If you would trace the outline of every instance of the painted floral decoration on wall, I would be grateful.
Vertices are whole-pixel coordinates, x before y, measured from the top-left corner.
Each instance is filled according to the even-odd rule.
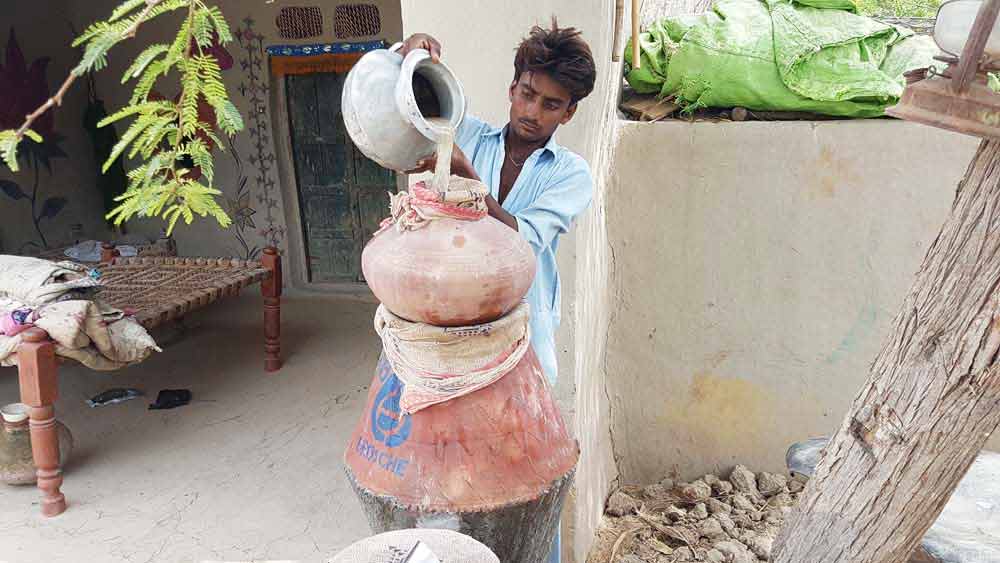
[[[279,188],[274,177],[276,156],[270,146],[271,138],[268,102],[269,91],[264,36],[254,29],[255,21],[249,16],[243,20],[244,26],[236,31],[236,36],[243,50],[239,60],[245,78],[238,88],[248,103],[248,132],[252,139],[252,150],[247,160],[253,169],[257,195],[251,199],[243,197],[247,193],[246,185],[241,179],[240,190],[233,202],[242,209],[242,213],[251,215],[258,212],[250,208],[253,199],[261,207],[260,226],[256,234],[268,245],[280,248],[286,233],[286,228],[279,209]],[[252,219],[247,225],[254,226]]]
[[[43,143],[28,142],[23,144],[19,156],[34,172],[34,180],[30,192],[11,180],[0,180],[0,190],[7,197],[16,201],[25,200],[30,206],[31,217],[39,240],[26,243],[21,250],[31,247],[49,248],[43,228],[44,221],[54,219],[69,202],[65,197],[53,196],[43,199],[39,193],[40,168],[44,166],[51,176],[52,170],[52,159],[68,156],[58,144],[65,138],[54,130],[54,112],[48,112],[33,123],[33,127],[44,139]],[[16,37],[15,30],[11,28],[6,50],[5,59],[0,67],[0,129],[16,129],[23,123],[24,117],[46,101],[50,94],[46,73],[50,57],[38,58],[28,65]]]

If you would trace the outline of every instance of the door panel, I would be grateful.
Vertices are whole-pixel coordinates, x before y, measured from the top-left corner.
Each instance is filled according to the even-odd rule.
[[[368,159],[355,148],[346,132],[340,106],[341,94],[345,75],[338,73],[287,76],[287,89],[295,166],[304,236],[308,253],[309,280],[313,282],[363,281],[360,265],[361,251],[388,212],[388,192],[396,192],[396,175]]]
[[[304,138],[314,138],[320,135],[317,127],[319,122],[315,83],[298,76],[289,76],[287,82],[287,93],[289,100],[289,113],[292,123],[293,136]]]

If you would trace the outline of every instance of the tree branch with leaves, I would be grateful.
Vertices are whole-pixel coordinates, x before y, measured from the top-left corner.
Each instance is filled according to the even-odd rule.
[[[190,225],[196,215],[214,217],[222,227],[227,227],[232,222],[215,198],[222,193],[213,187],[214,162],[208,138],[221,150],[225,150],[215,131],[233,135],[244,129],[243,117],[228,96],[217,59],[206,51],[216,39],[223,46],[234,38],[220,9],[201,0],[126,0],[106,20],[94,23],[72,45],[85,46],[84,55],[54,96],[29,115],[19,129],[0,131],[0,157],[12,171],[17,171],[17,149],[20,142],[41,142],[43,138],[31,129],[31,124],[44,113],[61,104],[64,96],[77,77],[105,69],[109,51],[122,42],[135,36],[141,26],[166,13],[186,10],[186,15],[172,43],[156,43],[144,49],[122,76],[121,83],[136,82],[129,105],[98,123],[101,128],[128,118],[133,120],[102,167],[104,173],[119,157],[141,158],[141,163],[128,173],[129,187],[117,200],[122,203],[107,215],[117,225],[134,217],[163,217],[170,233],[180,218]],[[179,77],[181,92],[177,102],[150,99],[154,84],[173,73]],[[214,110],[215,124],[207,123],[199,118],[198,106],[203,101]],[[199,168],[202,174],[197,178],[189,164]]]

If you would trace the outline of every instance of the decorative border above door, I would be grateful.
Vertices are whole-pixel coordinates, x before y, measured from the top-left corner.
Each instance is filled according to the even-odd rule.
[[[269,55],[276,56],[309,56],[329,54],[362,53],[384,48],[388,45],[384,40],[377,40],[366,42],[332,43],[304,45],[281,45],[269,46],[265,49]]]

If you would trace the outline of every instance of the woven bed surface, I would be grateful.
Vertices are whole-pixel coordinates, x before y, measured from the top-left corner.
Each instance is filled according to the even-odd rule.
[[[233,259],[159,257],[133,257],[129,258],[117,258],[112,264],[103,264],[97,267],[101,274],[100,280],[104,286],[100,297],[106,302],[116,308],[133,311],[137,320],[148,329],[208,305],[222,297],[237,294],[243,288],[261,281],[272,274],[258,262]]]

